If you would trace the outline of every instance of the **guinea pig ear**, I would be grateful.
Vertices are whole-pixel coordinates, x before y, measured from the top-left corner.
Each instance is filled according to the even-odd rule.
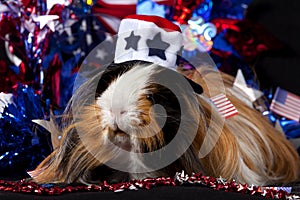
[[[203,90],[202,86],[188,78],[184,76],[184,78],[188,81],[195,92],[195,93],[200,94],[204,93],[203,92]],[[188,61],[180,55],[177,56],[177,60],[176,62],[177,66],[187,66],[194,69],[196,68]]]
[[[172,76],[175,81],[178,78],[179,78],[179,80],[183,78],[184,78],[183,80],[189,81],[188,82],[193,90],[196,94],[201,94],[203,93],[203,89],[201,85],[197,84],[197,83],[190,79],[178,72],[171,69],[159,66],[160,69],[161,67],[161,71],[165,74],[165,76],[171,77]],[[178,77],[179,76],[180,76],[180,78]]]
[[[203,89],[201,85],[200,85],[188,78],[184,76],[184,77],[189,83],[193,89],[195,93],[200,94],[204,93],[203,92]]]

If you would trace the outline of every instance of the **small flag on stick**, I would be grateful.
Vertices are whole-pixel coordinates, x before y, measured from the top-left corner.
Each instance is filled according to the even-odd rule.
[[[275,94],[271,104],[270,106],[270,110],[275,113],[279,115],[298,122],[300,117],[300,97],[283,89],[278,87]]]

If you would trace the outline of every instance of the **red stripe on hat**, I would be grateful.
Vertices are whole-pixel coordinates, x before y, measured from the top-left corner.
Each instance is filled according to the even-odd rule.
[[[157,16],[139,15],[130,15],[124,18],[127,19],[133,19],[142,20],[147,22],[151,22],[155,23],[158,27],[162,28],[166,31],[169,32],[176,31],[181,32],[181,29],[176,25],[170,21],[164,18]]]

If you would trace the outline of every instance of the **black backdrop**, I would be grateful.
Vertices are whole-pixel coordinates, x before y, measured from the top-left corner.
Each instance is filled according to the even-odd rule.
[[[258,200],[267,199],[260,196],[252,196],[239,193],[226,192],[220,191],[214,191],[210,189],[202,187],[191,187],[181,186],[175,187],[169,186],[167,187],[159,187],[148,190],[128,191],[123,192],[119,193],[107,192],[90,192],[72,193],[55,196],[41,196],[25,194],[14,193],[4,192],[0,192],[0,199],[3,200],[13,199],[24,200],[32,200],[30,199],[39,200],[62,200],[66,199],[75,200],[86,200],[95,199],[102,200],[100,199],[121,200],[135,200],[166,199],[170,200],[181,199],[179,200],[206,199],[214,200],[221,199],[237,199]]]
[[[284,49],[275,53],[262,55],[255,65],[255,69],[262,87],[267,88],[271,86],[275,87],[279,86],[296,94],[300,95],[300,21],[300,0],[253,0],[248,8],[246,18],[247,18],[261,25],[285,45]]]

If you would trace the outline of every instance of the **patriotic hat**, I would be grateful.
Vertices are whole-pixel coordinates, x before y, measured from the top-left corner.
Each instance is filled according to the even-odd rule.
[[[156,16],[138,15],[130,15],[123,19],[121,22],[118,33],[118,37],[116,45],[115,57],[114,62],[119,63],[135,60],[141,60],[150,62],[158,64],[165,67],[171,68],[175,68],[176,66],[177,55],[179,55],[181,51],[182,47],[182,34],[180,29],[178,26],[164,18]]]

